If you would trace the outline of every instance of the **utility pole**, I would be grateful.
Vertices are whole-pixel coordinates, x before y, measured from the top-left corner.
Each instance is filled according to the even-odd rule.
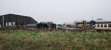
[[[2,21],[3,19],[2,23],[4,29],[5,22],[4,24],[4,16],[2,16]]]

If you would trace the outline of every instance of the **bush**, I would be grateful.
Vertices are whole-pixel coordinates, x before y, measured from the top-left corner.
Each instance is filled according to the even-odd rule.
[[[32,32],[28,31],[18,30],[19,31],[9,32],[0,32],[0,50],[111,50],[111,32],[101,32],[103,33],[97,32]]]

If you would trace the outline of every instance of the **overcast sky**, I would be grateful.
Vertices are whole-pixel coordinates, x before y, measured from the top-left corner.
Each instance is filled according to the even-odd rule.
[[[18,14],[22,15],[31,16],[38,21],[52,21],[56,23],[62,23],[66,22],[66,23],[70,22],[83,20],[86,19],[84,20],[89,20],[99,18],[103,18],[103,20],[110,20],[111,18],[111,0],[0,0],[0,15],[12,13],[11,14],[15,13],[13,14]]]

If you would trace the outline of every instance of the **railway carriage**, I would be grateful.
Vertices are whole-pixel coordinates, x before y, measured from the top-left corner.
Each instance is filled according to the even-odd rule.
[[[98,30],[107,30],[111,31],[111,21],[95,21],[95,23],[93,24],[89,23],[91,22],[86,22],[86,27],[89,28],[93,27],[93,29]],[[77,22],[76,25],[77,28],[82,28],[83,27],[83,23],[81,22]]]

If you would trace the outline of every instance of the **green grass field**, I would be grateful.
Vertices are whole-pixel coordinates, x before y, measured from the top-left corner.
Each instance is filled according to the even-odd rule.
[[[0,32],[0,50],[111,50],[111,32],[35,32],[27,31],[17,30],[19,31],[9,32]]]

